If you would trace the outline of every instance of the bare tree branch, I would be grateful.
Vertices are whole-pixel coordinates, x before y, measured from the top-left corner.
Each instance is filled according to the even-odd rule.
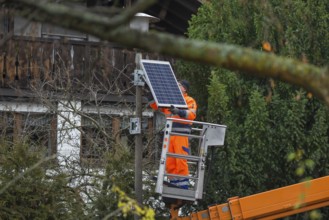
[[[78,29],[86,33],[90,33],[90,29],[98,29],[98,26],[107,27],[102,31],[107,30],[112,30],[125,25],[133,18],[135,14],[145,9],[154,3],[154,0],[140,1],[133,7],[124,10],[124,13],[113,15],[109,9],[107,14],[105,9],[101,15],[96,9],[95,11],[85,8],[80,7],[76,7],[72,10],[72,6],[62,4],[52,3],[48,1],[28,0],[14,0],[10,1],[4,0],[5,1],[0,1],[0,3],[5,4],[7,3],[9,7],[15,8],[20,15],[29,19],[41,22],[45,22],[55,24],[73,29]],[[78,28],[74,28],[75,24],[81,27]]]
[[[235,71],[241,71],[250,75],[261,77],[270,77],[295,85],[302,87],[324,101],[329,108],[329,74],[327,68],[321,68],[310,64],[306,64],[290,58],[277,56],[273,54],[264,53],[253,49],[240,47],[235,45],[223,44],[188,39],[167,34],[146,32],[144,33],[123,27],[132,17],[133,13],[150,5],[149,1],[143,2],[124,11],[121,14],[111,18],[91,12],[75,10],[67,6],[58,4],[33,0],[3,0],[1,4],[8,3],[11,7],[15,7],[24,16],[34,21],[47,22],[57,25],[91,34],[103,40],[119,43],[130,48],[137,48],[152,52],[159,53],[182,59],[229,69]],[[18,9],[16,4],[22,6]]]

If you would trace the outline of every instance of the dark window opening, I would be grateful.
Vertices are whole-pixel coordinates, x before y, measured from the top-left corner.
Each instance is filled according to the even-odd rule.
[[[0,112],[0,124],[1,140],[4,141],[7,146],[13,146],[18,143],[27,143],[31,148],[44,148],[45,156],[49,156],[57,152],[57,119],[55,115],[43,113],[28,113],[6,112]]]
[[[112,134],[112,117],[108,115],[89,114],[81,119],[82,130],[81,143],[81,149],[80,154],[82,163],[86,163],[96,165],[102,164],[105,154],[110,150],[113,143]]]

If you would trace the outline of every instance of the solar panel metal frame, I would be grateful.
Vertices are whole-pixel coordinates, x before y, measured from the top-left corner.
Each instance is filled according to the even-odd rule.
[[[141,59],[140,64],[141,62],[141,67],[143,71],[144,72],[143,77],[145,81],[149,87],[151,91],[155,101],[158,107],[169,107],[172,105],[179,108],[187,108],[187,105],[179,86],[173,70],[171,66],[170,62],[166,61],[151,60]],[[167,65],[169,67],[170,71],[171,72],[168,72],[162,73],[161,78],[162,82],[168,81],[169,82],[170,80],[170,86],[173,88],[169,91],[168,92],[168,87],[165,87],[165,84],[158,86],[160,85],[155,85],[156,83],[152,78],[154,73],[146,71],[144,64],[146,64],[147,63],[163,65]],[[175,99],[181,99],[177,101],[179,102],[161,102],[161,98],[158,93],[160,93],[158,92],[165,94],[169,97],[171,96],[175,96]],[[160,89],[162,91],[157,91]],[[157,89],[154,88],[157,87]]]

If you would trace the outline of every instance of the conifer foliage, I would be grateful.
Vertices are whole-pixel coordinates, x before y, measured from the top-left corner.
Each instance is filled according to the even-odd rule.
[[[307,177],[315,178],[329,174],[328,165],[328,157],[329,113],[328,109],[307,91],[269,78],[264,79],[248,77],[238,72],[233,72],[222,69],[199,66],[181,62],[178,68],[183,77],[190,79],[192,86],[192,94],[196,99],[203,110],[199,112],[199,119],[206,118],[206,121],[228,125],[225,146],[216,149],[211,157],[211,174],[207,178],[204,206],[215,203],[226,202],[227,198],[234,196],[244,196],[296,183]],[[231,43],[260,50],[265,52],[294,58],[317,65],[325,65],[329,59],[329,1],[280,1],[276,0],[260,1],[228,0],[213,0],[205,2],[190,22],[189,34],[190,38],[200,39],[224,43]],[[322,217],[326,218],[328,210],[322,210]],[[203,74],[201,81],[198,73]],[[203,88],[207,88],[206,94]]]
[[[0,180],[0,219],[79,219],[82,215],[83,203],[76,188],[69,186],[69,177],[63,173],[55,163],[55,155],[50,157],[45,157],[43,149],[37,148],[31,148],[31,145],[27,143],[18,143],[14,145],[10,145],[2,140],[0,146],[0,167],[1,171]]]

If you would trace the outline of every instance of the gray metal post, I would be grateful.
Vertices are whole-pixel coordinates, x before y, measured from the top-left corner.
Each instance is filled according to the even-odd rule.
[[[143,204],[142,181],[142,157],[143,153],[142,134],[142,130],[140,133],[135,135],[135,190],[136,198],[137,202],[141,205]],[[139,122],[140,122],[139,126],[141,126],[142,118],[142,87],[137,81],[136,83],[136,78],[135,76],[136,94],[136,117],[139,118]],[[140,68],[141,53],[137,53],[136,56],[136,69],[139,70]],[[140,218],[136,215],[135,214],[135,219],[139,219]]]
[[[139,120],[140,132],[136,132],[135,139],[135,190],[136,198],[137,202],[141,205],[143,204],[142,187],[142,158],[143,152],[142,133],[141,129],[142,117],[142,88],[144,85],[141,74],[140,60],[142,59],[141,53],[136,53],[136,69],[134,75],[135,79],[134,80],[134,84],[136,87],[136,116]],[[149,27],[149,22],[155,22],[159,20],[159,19],[144,13],[137,13],[134,18],[129,25],[131,29],[135,29],[141,31],[148,31]],[[131,0],[126,1],[126,6],[131,6]],[[136,215],[133,216],[135,220],[141,219]]]

